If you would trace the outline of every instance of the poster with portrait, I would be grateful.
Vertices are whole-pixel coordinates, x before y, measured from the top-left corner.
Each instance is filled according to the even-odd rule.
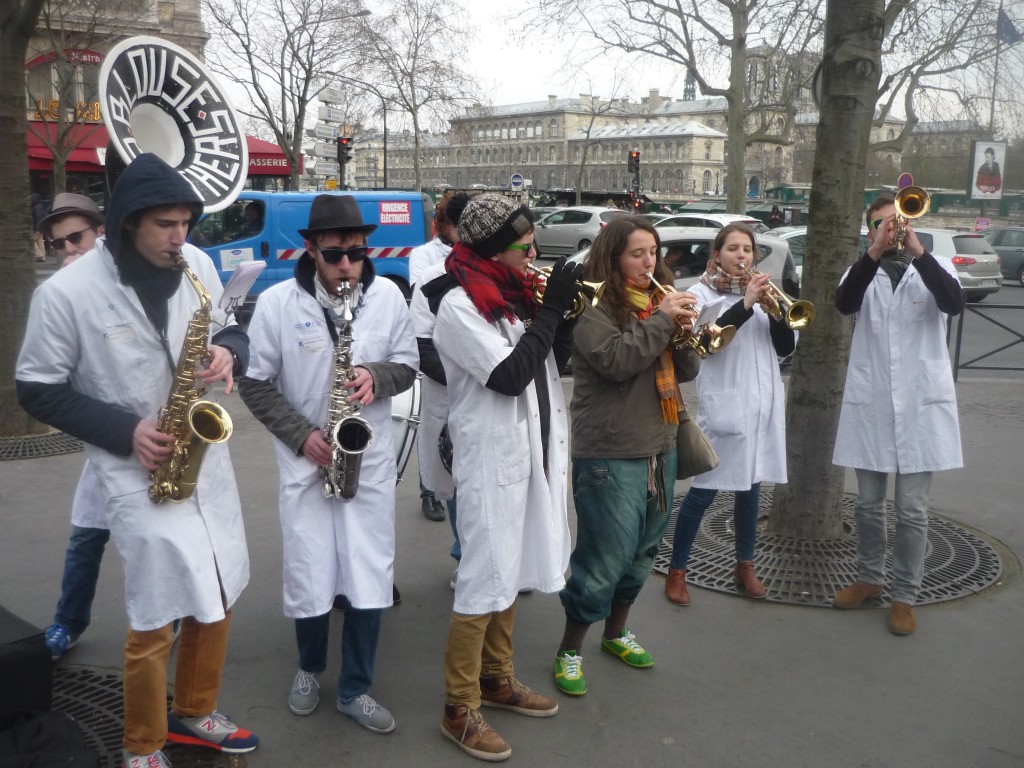
[[[1006,143],[994,141],[973,141],[971,145],[971,162],[967,187],[969,198],[979,200],[998,200],[1002,198],[1003,181],[1001,171],[1004,166],[1006,150]]]

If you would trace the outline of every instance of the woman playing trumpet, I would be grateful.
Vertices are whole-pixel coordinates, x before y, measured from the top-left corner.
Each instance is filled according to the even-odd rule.
[[[658,235],[646,218],[623,216],[610,222],[595,239],[583,274],[588,281],[604,281],[605,288],[596,306],[587,305],[573,333],[572,476],[577,523],[576,547],[570,558],[571,575],[560,595],[566,616],[564,634],[554,662],[555,685],[567,695],[583,695],[588,688],[582,672],[583,641],[592,622],[605,622],[600,648],[633,667],[651,667],[651,657],[627,628],[628,613],[649,574],[655,554],[667,526],[676,471],[676,429],[683,406],[677,382],[694,378],[699,362],[694,351],[673,344],[678,318],[691,329],[696,297],[686,292],[668,292],[659,302],[652,300],[650,274],[667,285],[673,279],[661,256]]]
[[[745,596],[760,600],[767,592],[753,570],[760,482],[786,483],[784,392],[777,358],[793,352],[796,334],[783,323],[772,318],[759,303],[765,293],[770,275],[750,272],[757,250],[753,231],[741,223],[722,227],[713,245],[712,257],[699,283],[691,290],[703,302],[724,296],[726,307],[717,322],[720,326],[734,325],[737,333],[727,348],[705,360],[697,380],[699,399],[697,421],[719,456],[719,466],[694,478],[677,517],[666,595],[673,604],[688,605],[690,601],[686,581],[689,554],[703,515],[721,489],[735,492],[734,521],[736,536],[736,581]]]

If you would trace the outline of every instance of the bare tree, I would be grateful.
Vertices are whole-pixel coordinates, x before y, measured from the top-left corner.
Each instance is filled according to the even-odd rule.
[[[43,7],[31,53],[46,60],[42,66],[46,77],[35,81],[30,77],[25,80],[29,101],[36,104],[35,118],[40,122],[38,127],[30,126],[30,130],[52,154],[54,189],[58,192],[67,189],[66,166],[69,157],[94,130],[100,130],[101,120],[98,89],[99,61],[82,61],[82,51],[108,45],[111,37],[109,30],[122,30],[130,27],[141,16],[129,2],[99,2],[95,0],[72,3],[60,3],[52,0]]]
[[[465,17],[464,9],[454,0],[391,0],[362,22],[362,37],[371,54],[364,65],[363,79],[375,82],[393,105],[407,115],[411,123],[415,187],[418,191],[424,186],[421,160],[420,133],[427,123],[439,128],[460,106],[473,102],[474,84],[472,78],[460,65],[467,35],[459,20]]]
[[[22,436],[41,429],[18,405],[14,384],[16,361],[25,329],[30,298],[35,279],[27,156],[27,121],[24,90],[26,53],[43,5],[43,0],[0,0],[0,195],[5,203],[0,208],[0,276],[0,299],[2,330],[0,334],[0,436]]]
[[[857,257],[867,152],[881,71],[881,35],[884,24],[885,0],[829,0],[821,74],[821,107],[811,195],[807,251],[820,257],[805,260],[801,297],[810,299],[819,309],[814,325],[801,333],[788,394],[787,417],[789,484],[776,487],[769,525],[772,533],[809,539],[838,538],[841,534],[841,506],[844,470],[831,462],[850,346],[850,321],[831,308],[832,295],[846,266]]]
[[[584,180],[591,142],[591,135],[600,118],[604,116],[624,114],[623,102],[618,98],[618,90],[622,84],[617,78],[611,88],[611,96],[605,100],[591,94],[586,100],[581,97],[581,106],[584,111],[585,124],[580,127],[584,135],[579,162],[576,170],[575,181],[575,188],[576,194],[575,205],[581,205]]]
[[[330,0],[204,0],[217,41],[206,53],[209,65],[224,78],[242,87],[250,103],[239,106],[239,113],[266,123],[291,165],[291,188],[297,189],[304,131],[311,118],[310,109],[322,89],[330,83],[334,72],[358,58],[353,36],[357,26],[354,19],[367,13],[358,3],[342,7]]]
[[[809,67],[792,65],[803,60],[820,34],[820,0],[780,0],[768,4],[759,0],[536,0],[541,11],[537,24],[585,23],[601,51],[616,49],[669,62],[692,75],[704,95],[725,98],[727,106],[727,131],[730,150],[727,158],[728,210],[739,213],[745,211],[744,166],[746,147],[758,142],[789,144],[796,113],[795,94],[808,86]],[[758,81],[754,88],[748,86],[750,64],[757,64]]]

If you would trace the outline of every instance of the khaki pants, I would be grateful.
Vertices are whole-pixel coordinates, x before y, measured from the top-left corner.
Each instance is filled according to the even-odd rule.
[[[129,629],[125,646],[124,665],[124,748],[135,754],[150,754],[163,746],[167,737],[167,670],[173,637],[172,623],[159,629],[145,632]],[[214,711],[220,686],[230,623],[230,610],[224,620],[210,624],[202,624],[192,617],[182,619],[176,667],[173,711],[176,716],[195,717],[207,715]]]
[[[463,705],[473,709],[480,708],[480,677],[510,676],[514,674],[512,659],[513,651],[512,636],[514,624],[515,608],[514,604],[504,611],[480,615],[466,615],[453,612],[445,654],[445,670],[446,704]]]

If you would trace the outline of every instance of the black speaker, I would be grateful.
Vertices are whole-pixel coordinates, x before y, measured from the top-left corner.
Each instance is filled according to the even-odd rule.
[[[52,671],[53,663],[42,631],[0,606],[0,729],[6,727],[20,715],[49,711],[51,705],[53,680]]]

